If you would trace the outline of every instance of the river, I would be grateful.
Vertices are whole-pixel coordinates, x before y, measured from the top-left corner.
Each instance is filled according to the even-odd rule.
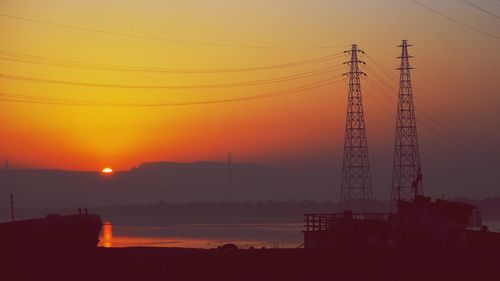
[[[173,247],[196,248],[214,248],[229,243],[235,244],[240,248],[263,248],[294,248],[300,246],[303,242],[303,222],[248,222],[240,223],[228,222],[206,223],[202,222],[190,223],[180,222],[160,223],[156,221],[126,222],[118,220],[119,222],[105,221],[101,233],[99,246],[108,247]],[[500,232],[500,221],[484,221],[483,224],[489,227],[490,231]]]
[[[261,223],[173,223],[162,225],[141,225],[121,223],[105,221],[101,233],[99,245],[105,247],[176,247],[199,248],[214,248],[229,243],[235,244],[240,248],[248,248],[252,247],[257,248],[294,248],[300,246],[303,241],[302,228],[303,230],[303,223],[274,223],[269,222]]]

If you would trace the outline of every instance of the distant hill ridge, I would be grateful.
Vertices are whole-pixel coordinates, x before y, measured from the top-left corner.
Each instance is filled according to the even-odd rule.
[[[13,169],[9,170],[10,178],[10,191],[6,192],[4,186],[0,186],[1,207],[8,206],[7,193],[14,193],[17,206],[23,207],[61,207],[84,206],[98,206],[134,203],[147,204],[161,200],[172,202],[207,201],[236,200],[287,200],[293,198],[303,199],[293,193],[301,187],[288,178],[287,172],[279,171],[271,166],[249,163],[231,163],[232,179],[229,180],[229,163],[204,161],[190,162],[167,162],[147,162],[128,170],[117,171],[113,175],[105,176],[97,171],[68,171],[56,169]]]
[[[230,165],[226,162],[205,161],[183,162],[179,162],[161,161],[159,162],[147,162],[143,163],[136,167],[133,167],[130,171],[136,170],[147,169],[169,168],[176,167],[198,167],[202,166],[209,167],[218,167],[222,166],[226,167]],[[264,165],[251,163],[242,163],[232,162],[230,166],[237,167],[252,167],[269,168],[273,167]]]

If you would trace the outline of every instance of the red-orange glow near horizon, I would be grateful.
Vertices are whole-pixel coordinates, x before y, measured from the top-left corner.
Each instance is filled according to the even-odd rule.
[[[103,232],[101,236],[101,245],[106,248],[112,247],[112,236],[113,238],[112,229],[112,224],[109,222],[105,222],[104,225]]]
[[[111,174],[113,173],[113,169],[108,167],[104,168],[100,171],[104,174]]]
[[[471,129],[471,136],[486,136],[493,144],[500,137],[483,120],[500,121],[488,115],[500,101],[497,80],[500,58],[497,44],[487,38],[405,1],[364,1],[364,9],[358,9],[355,1],[318,1],[314,5],[304,1],[197,1],[195,10],[191,1],[127,1],[127,5],[117,5],[112,1],[78,1],[64,0],[22,1],[0,1],[1,13],[15,17],[1,17],[0,26],[2,34],[0,91],[4,94],[0,99],[0,159],[8,159],[17,167],[94,171],[103,176],[115,174],[101,171],[103,163],[123,172],[146,162],[223,161],[230,150],[238,162],[281,163],[311,161],[317,164],[317,156],[336,160],[342,153],[344,139],[348,89],[344,51],[354,42],[367,53],[359,58],[368,62],[361,69],[369,75],[361,83],[370,153],[381,159],[394,142],[395,109],[399,83],[398,60],[401,50],[395,47],[404,39],[415,45],[408,52],[416,57],[410,62],[416,69],[411,72],[418,111],[417,121],[424,143],[445,146],[454,135],[449,130]],[[439,11],[463,16],[463,20],[483,28],[494,28],[496,23],[478,13],[468,13],[464,5],[449,5],[444,1],[428,1]],[[362,19],[352,24],[352,10]],[[444,122],[438,113],[450,117],[452,122]],[[459,47],[450,47],[450,41],[460,42]],[[393,25],[405,18],[408,24]],[[161,39],[179,38],[178,43]],[[307,85],[326,85],[316,89]],[[7,76],[33,78],[11,79]]]

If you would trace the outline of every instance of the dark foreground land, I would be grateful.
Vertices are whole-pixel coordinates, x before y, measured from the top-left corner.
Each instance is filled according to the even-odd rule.
[[[294,249],[244,250],[227,251],[223,250],[184,249],[174,248],[99,248],[84,252],[67,249],[63,251],[39,251],[2,253],[0,259],[0,280],[260,280],[438,280],[500,280],[500,250],[475,250],[471,249],[430,251],[426,250],[414,251],[405,251],[393,249],[381,251],[377,250],[351,252]]]

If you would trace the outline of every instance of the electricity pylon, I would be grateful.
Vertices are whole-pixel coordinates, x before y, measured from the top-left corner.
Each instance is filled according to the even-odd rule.
[[[398,102],[394,157],[392,183],[392,207],[394,208],[396,203],[402,200],[412,200],[415,196],[423,194],[422,176],[418,143],[416,122],[411,81],[410,70],[414,69],[410,66],[409,59],[413,57],[408,54],[408,45],[407,40],[402,40],[402,44],[398,46],[402,49],[400,58],[402,62],[398,70],[400,70],[400,81]]]
[[[353,44],[351,50],[344,51],[352,56],[349,62],[344,62],[350,66],[350,71],[344,74],[349,77],[349,87],[346,126],[343,161],[340,201],[341,210],[352,210],[356,211],[369,209],[369,204],[372,199],[372,187],[368,153],[365,122],[360,82],[360,75],[367,75],[359,69],[359,64],[365,64],[358,59],[358,53],[365,53],[358,49],[356,44]]]

